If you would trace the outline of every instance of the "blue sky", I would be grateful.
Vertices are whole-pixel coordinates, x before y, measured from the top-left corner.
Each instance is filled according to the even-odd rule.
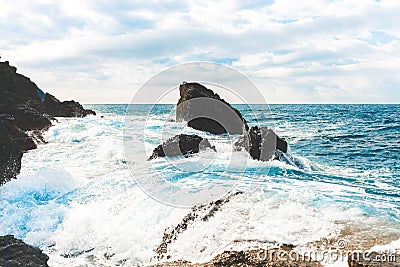
[[[191,61],[210,61],[228,65],[242,72],[255,82],[269,103],[400,103],[400,15],[400,0],[365,0],[339,1],[311,0],[241,1],[237,0],[221,1],[121,1],[71,0],[49,1],[14,1],[0,0],[0,55],[18,68],[19,72],[31,78],[39,87],[63,100],[75,99],[83,103],[129,103],[137,89],[149,78],[168,67]]]

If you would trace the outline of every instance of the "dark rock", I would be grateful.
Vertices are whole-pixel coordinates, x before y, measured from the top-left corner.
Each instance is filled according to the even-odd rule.
[[[49,128],[52,124],[50,118],[44,114],[28,104],[23,103],[17,106],[13,114],[15,117],[16,125],[23,130],[38,130],[45,129]]]
[[[29,150],[34,149],[37,147],[32,137],[27,135],[26,133],[16,126],[16,124],[15,120],[12,116],[3,114],[0,114],[0,126],[4,129],[5,129],[8,136],[12,141],[16,143],[21,151],[25,152]]]
[[[173,227],[165,229],[162,241],[159,245],[155,250],[157,254],[156,259],[159,260],[163,259],[165,257],[169,259],[170,255],[167,255],[168,251],[168,246],[178,238],[180,234],[187,230],[189,226],[199,221],[208,221],[212,217],[219,211],[222,206],[236,196],[241,194],[243,192],[237,191],[215,201],[205,204],[194,206],[188,214],[184,216],[180,223]]]
[[[161,144],[154,149],[152,154],[149,159],[150,160],[160,157],[170,156],[169,157],[186,155],[190,154],[197,153],[202,149],[209,148],[215,150],[215,147],[211,145],[209,141],[197,135],[191,135],[181,134],[173,137],[169,139],[165,142]]]
[[[265,127],[257,128],[259,127],[255,126],[250,129],[242,136],[239,139],[234,145],[234,150],[239,150],[243,148],[248,151],[252,158],[257,160],[266,161],[277,158],[276,153],[276,149],[286,154],[287,150],[287,142],[282,139],[276,135],[274,131]]]
[[[93,111],[84,109],[80,104],[74,101],[59,102],[55,97],[48,94],[45,95],[29,78],[17,73],[17,69],[7,62],[0,62],[0,162],[0,185],[12,178],[16,177],[20,170],[22,153],[30,149],[36,148],[36,144],[33,140],[44,140],[41,136],[41,131],[45,130],[52,125],[51,122],[54,116],[83,117],[90,114],[95,114]],[[46,100],[46,96],[52,96],[47,98],[45,106],[43,100]],[[29,131],[30,137],[23,131]],[[55,102],[54,109],[51,107]],[[45,112],[47,108],[50,112]]]
[[[47,262],[49,258],[46,254],[43,253],[40,249],[25,243],[21,240],[14,238],[12,235],[0,236],[0,267],[43,267],[48,266]]]
[[[189,83],[183,82],[180,86],[180,98],[177,104],[176,115],[176,121],[187,121],[189,126],[195,129],[209,132],[215,134],[221,134],[225,133],[234,134],[241,134],[249,128],[246,121],[242,116],[239,111],[224,100],[220,98],[220,96],[204,86],[198,83]]]
[[[95,115],[97,114],[93,111],[84,109],[82,105],[77,102],[73,101],[74,100],[61,102],[59,100],[52,95],[48,93],[46,93],[44,97],[43,105],[45,113],[55,117],[84,117],[88,115]]]
[[[0,123],[0,152],[1,150],[0,157],[0,185],[9,180],[16,177],[19,172],[21,168],[21,164],[22,152],[20,148],[11,138],[8,134],[7,129]]]

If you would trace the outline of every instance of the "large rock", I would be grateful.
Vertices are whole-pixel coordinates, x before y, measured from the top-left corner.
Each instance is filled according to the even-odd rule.
[[[15,117],[16,125],[20,128],[25,131],[30,130],[41,130],[48,129],[52,125],[51,121],[51,117],[36,109],[27,103],[23,103],[18,105],[17,105],[12,115]]]
[[[55,117],[84,117],[88,115],[95,115],[97,114],[93,111],[84,109],[82,105],[72,100],[70,101],[66,101],[62,102],[60,101],[52,95],[48,93],[46,93],[44,97],[43,105],[45,113]]]
[[[243,148],[253,157],[251,158],[263,161],[268,161],[277,158],[277,150],[286,153],[288,148],[287,142],[282,139],[272,130],[265,127],[258,128],[257,126],[254,126],[245,133],[234,145],[235,150],[239,150]]]
[[[21,168],[21,164],[22,152],[18,145],[11,139],[5,127],[0,123],[0,152],[1,150],[0,157],[0,185],[9,180],[16,177],[19,172]]]
[[[207,148],[212,148],[215,152],[215,147],[211,145],[209,141],[197,135],[191,135],[181,134],[173,137],[169,139],[165,142],[161,144],[154,149],[152,154],[149,159],[150,160],[160,157],[170,156],[168,157],[180,156],[197,153],[201,150]]]
[[[32,246],[25,243],[21,240],[14,238],[12,235],[0,236],[0,267],[44,267],[48,266],[47,262],[49,257],[45,254],[38,248]]]
[[[176,115],[176,121],[187,121],[189,126],[195,129],[209,132],[215,134],[221,134],[225,133],[234,134],[241,134],[249,128],[246,121],[242,116],[239,111],[224,100],[220,96],[204,86],[198,83],[189,83],[183,82],[180,86],[180,98],[177,104]]]
[[[15,119],[12,116],[4,114],[0,114],[0,127],[5,130],[8,136],[12,141],[16,143],[21,151],[25,152],[29,150],[34,149],[37,147],[32,137],[27,135],[24,131],[17,127]]]
[[[83,117],[90,114],[95,114],[93,111],[84,109],[80,104],[74,101],[67,101],[61,102],[54,97],[48,94],[44,94],[30,79],[18,73],[16,68],[12,66],[7,62],[0,62],[0,164],[0,184],[12,178],[15,178],[20,169],[22,153],[30,149],[36,148],[36,145],[32,137],[27,135],[25,131],[35,135],[35,140],[41,140],[41,131],[45,130],[52,125],[51,121],[54,116]]]

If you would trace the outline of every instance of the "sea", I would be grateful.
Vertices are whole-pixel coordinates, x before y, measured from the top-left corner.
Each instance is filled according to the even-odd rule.
[[[168,245],[168,261],[181,260],[196,262],[206,262],[226,250],[235,250],[270,244],[289,244],[300,247],[323,240],[345,239],[352,248],[367,249],[400,249],[400,105],[344,104],[313,104],[235,105],[251,126],[268,126],[290,145],[289,152],[278,160],[262,162],[252,159],[247,152],[232,150],[233,143],[239,136],[216,136],[186,127],[185,123],[174,121],[175,104],[142,105],[84,105],[96,111],[97,115],[83,118],[58,118],[43,135],[46,142],[23,155],[21,173],[13,180],[0,187],[0,235],[10,234],[40,248],[49,255],[49,266],[138,266],[155,263],[159,260],[155,251],[161,242],[165,231],[180,223],[192,206],[214,201],[238,191],[244,193],[233,196],[207,220],[197,220]],[[217,151],[207,150],[185,157],[147,160],[153,149],[165,139],[180,133],[197,134],[208,139]],[[194,197],[181,195],[177,188],[186,188]],[[154,186],[159,179],[171,186]],[[202,189],[207,193],[205,198],[198,197]]]

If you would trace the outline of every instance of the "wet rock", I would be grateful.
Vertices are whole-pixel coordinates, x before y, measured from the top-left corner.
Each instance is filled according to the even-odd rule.
[[[5,267],[44,267],[48,266],[47,262],[49,257],[45,254],[38,248],[32,246],[25,243],[21,240],[14,238],[12,235],[0,236],[0,266]]]
[[[28,135],[16,125],[16,121],[15,121],[14,117],[10,116],[11,115],[0,114],[0,127],[6,131],[6,133],[10,139],[18,145],[19,149],[23,152],[25,152],[29,150],[34,149],[37,147],[32,137]],[[2,136],[3,138],[7,138],[8,137]]]
[[[186,155],[196,153],[203,149],[208,148],[215,150],[215,147],[211,145],[209,141],[197,135],[191,135],[181,134],[173,137],[169,139],[165,142],[154,149],[152,154],[149,159],[150,160],[160,157],[170,156],[170,157]]]
[[[234,108],[217,94],[199,83],[189,83],[183,82],[180,86],[180,98],[177,104],[176,115],[176,121],[187,121],[189,126],[195,129],[208,132],[215,134],[221,134],[225,133],[234,134],[241,134],[248,129],[247,123],[238,110]]]
[[[237,191],[215,201],[205,204],[195,206],[181,221],[181,222],[174,227],[168,228],[164,231],[163,240],[155,250],[157,255],[155,259],[160,260],[164,258],[170,258],[170,255],[168,255],[168,246],[178,238],[180,234],[187,230],[189,226],[193,224],[197,221],[208,221],[212,217],[219,211],[222,206],[236,196],[241,194],[243,192]]]
[[[95,115],[97,114],[93,111],[84,109],[82,105],[77,102],[73,101],[66,101],[62,102],[60,101],[52,95],[48,93],[46,93],[44,97],[43,105],[45,113],[55,117],[84,117],[88,115]]]
[[[80,104],[74,101],[68,101],[60,102],[53,96],[46,94],[35,85],[29,78],[17,73],[17,69],[6,62],[0,62],[0,147],[1,151],[0,156],[0,185],[11,178],[15,178],[21,167],[21,162],[22,152],[36,148],[36,144],[34,140],[42,140],[41,131],[45,130],[52,125],[51,121],[54,116],[83,117],[90,114],[95,114],[93,111],[84,109]],[[48,107],[54,104],[54,110]],[[30,135],[26,135],[29,130]]]
[[[6,182],[15,177],[19,172],[21,168],[21,164],[22,152],[20,148],[16,142],[9,136],[6,128],[0,123],[0,151],[1,149],[0,158],[0,185]]]
[[[261,160],[262,161],[266,161],[277,158],[277,150],[286,153],[288,148],[287,142],[282,139],[272,130],[265,127],[257,128],[259,127],[255,126],[250,129],[242,136],[239,139],[234,145],[234,150],[238,150],[245,149],[251,155],[253,159]]]
[[[50,117],[38,110],[28,104],[21,104],[16,107],[16,108],[13,113],[13,115],[15,118],[16,123],[20,129],[25,130],[42,130],[47,129],[52,125]]]

